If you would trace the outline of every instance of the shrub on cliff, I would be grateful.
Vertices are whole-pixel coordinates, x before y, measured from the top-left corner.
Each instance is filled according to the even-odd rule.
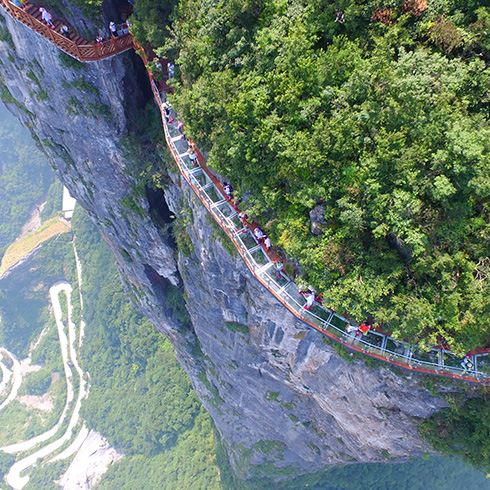
[[[435,449],[445,454],[461,456],[466,462],[487,473],[490,469],[490,407],[488,394],[481,397],[468,399],[465,403],[453,403],[450,407],[443,410],[421,424],[421,433],[432,445]]]

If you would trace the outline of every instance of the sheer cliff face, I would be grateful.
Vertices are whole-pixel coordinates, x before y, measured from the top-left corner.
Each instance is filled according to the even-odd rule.
[[[108,60],[73,69],[62,66],[58,49],[0,11],[5,19],[0,26],[9,31],[13,41],[0,41],[2,83],[19,105],[8,104],[24,123],[31,128],[50,157],[59,177],[95,221],[116,257],[131,300],[173,343],[180,360],[229,447],[232,460],[239,474],[246,477],[254,473],[284,476],[317,470],[328,464],[397,460],[420,454],[426,449],[417,434],[416,419],[430,415],[444,405],[443,400],[429,394],[418,377],[394,373],[384,366],[367,367],[363,362],[339,355],[324,337],[295,318],[252,277],[239,257],[226,251],[223,235],[206,215],[206,211],[178,174],[172,172],[164,195],[169,208],[186,226],[192,243],[191,252],[186,255],[174,251],[164,222],[169,214],[165,208],[157,221],[151,219],[152,211],[146,197],[135,197],[133,180],[119,140],[127,133],[128,117],[150,96],[141,63],[132,52]],[[165,299],[178,288],[185,291],[180,300],[186,304],[192,325]]]

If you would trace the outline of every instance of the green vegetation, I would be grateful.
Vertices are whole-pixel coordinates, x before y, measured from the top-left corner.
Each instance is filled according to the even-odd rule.
[[[71,283],[74,279],[75,264],[70,234],[63,234],[44,243],[41,249],[29,262],[29,269],[22,267],[16,268],[7,277],[0,281],[0,314],[1,318],[0,329],[0,344],[20,358],[27,355],[29,345],[38,337],[43,327],[49,320],[49,315],[47,309],[47,301],[49,288],[55,282],[66,278]]]
[[[88,92],[89,92],[98,97],[100,97],[100,93],[96,86],[91,82],[88,81],[84,78],[80,78],[71,82],[71,86],[81,91]]]
[[[41,212],[41,218],[43,222],[57,215],[61,212],[62,206],[63,186],[59,180],[55,180],[50,186],[48,190],[46,204]]]
[[[77,238],[77,248],[83,268],[84,319],[88,325],[81,355],[84,369],[90,371],[91,385],[89,397],[82,407],[83,416],[90,427],[96,428],[127,456],[111,468],[98,486],[102,488],[168,488],[219,489],[218,470],[215,463],[215,446],[210,417],[204,410],[191,386],[188,378],[178,363],[169,342],[146,320],[132,309],[121,287],[113,258],[87,216],[78,207],[72,221]]]
[[[490,430],[488,421],[490,420],[490,406],[488,394],[486,393],[479,397],[470,399],[465,402],[459,398],[453,399],[450,407],[443,410],[422,423],[420,429],[421,433],[433,446],[437,450],[448,455],[456,455],[462,457],[464,461],[488,473],[490,469],[490,447],[489,442]]]
[[[83,70],[85,69],[85,65],[81,62],[67,54],[61,51],[59,51],[58,55],[61,63],[63,67],[70,69],[77,70]]]
[[[24,389],[28,395],[41,396],[45,394],[49,388],[51,384],[51,374],[41,369],[42,370],[32,373],[26,377]]]
[[[225,322],[225,325],[230,331],[243,334],[246,335],[249,333],[249,329],[247,325],[242,324],[234,322]]]
[[[131,32],[138,42],[144,45],[148,42],[153,46],[162,46],[169,35],[168,25],[171,17],[172,10],[177,3],[177,0],[161,0],[157,2],[150,0],[139,0],[134,6],[131,21],[132,25]]]
[[[392,490],[396,481],[396,488],[403,490],[424,490],[428,488],[435,490],[442,490],[455,489],[460,487],[483,490],[488,490],[490,486],[483,473],[474,472],[468,472],[468,468],[461,462],[457,460],[432,457],[428,460],[420,459],[402,464],[367,464],[351,465],[330,469],[280,482],[275,482],[267,478],[255,478],[245,481],[238,479],[226,465],[220,466],[222,487],[227,490],[296,490],[302,488],[306,488],[314,490],[357,490],[367,488],[371,490]],[[220,462],[224,462],[225,454],[221,447],[218,456]]]
[[[172,235],[175,241],[178,250],[187,257],[191,256],[194,250],[194,246],[190,237],[190,232],[194,226],[192,208],[187,205],[181,209],[181,211],[179,216],[172,222]]]
[[[10,33],[8,29],[6,28],[0,27],[0,41],[6,42],[10,48],[14,49],[14,44]]]
[[[374,0],[347,0],[336,6],[324,0],[282,2],[278,1],[210,2],[182,0],[174,12],[171,39],[158,41],[148,33],[147,38],[176,60],[181,77],[175,80],[175,106],[182,113],[188,132],[209,155],[209,163],[233,182],[239,194],[251,197],[243,206],[263,223],[273,240],[301,263],[308,281],[325,293],[326,303],[361,320],[368,314],[393,328],[397,337],[413,339],[427,345],[443,341],[458,354],[489,341],[490,312],[486,299],[490,292],[489,194],[489,114],[488,37],[484,34],[490,27],[490,9],[476,2],[392,2],[385,10]],[[323,234],[310,233],[309,211],[322,204]],[[345,22],[336,22],[335,8],[342,8]],[[148,16],[146,30],[153,33],[157,27]]]
[[[15,456],[2,452],[0,452],[0,478],[4,478],[3,477],[7,472],[10,467],[15,461]]]
[[[161,116],[153,101],[150,101],[146,106],[137,112],[131,125],[130,131],[128,136],[121,138],[120,142],[123,149],[126,162],[125,169],[126,173],[135,179],[134,187],[134,192],[137,197],[143,197],[145,186],[156,189],[163,188],[166,178],[162,170],[161,165],[162,161],[157,154],[155,148],[159,145],[166,145],[162,127]]]
[[[36,147],[27,130],[21,127],[15,119],[4,106],[0,105],[0,157],[0,258],[3,254],[8,244],[17,237],[29,216],[32,206],[40,201],[47,191],[49,186],[54,179],[50,168],[44,156]]]
[[[59,490],[60,486],[54,482],[67,470],[70,461],[69,459],[48,464],[50,465],[36,467],[29,471],[29,481],[24,488],[26,490],[37,490],[41,489],[46,490]]]

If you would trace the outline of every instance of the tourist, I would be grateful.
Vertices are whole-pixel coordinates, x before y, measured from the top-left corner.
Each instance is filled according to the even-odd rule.
[[[197,155],[195,150],[193,146],[192,146],[188,149],[188,153],[192,167],[194,167],[198,166]]]
[[[247,225],[248,214],[245,212],[240,212],[238,215],[238,216],[241,221],[244,227],[245,226]]]
[[[359,325],[359,330],[362,335],[367,335],[367,334],[371,328],[371,324],[370,326],[367,322],[364,322]]]
[[[167,64],[168,78],[169,79],[173,78],[174,77],[174,73],[175,65],[169,61]]]
[[[117,37],[118,35],[117,30],[117,26],[112,20],[109,25],[109,28],[111,33],[113,37]]]
[[[353,325],[348,325],[345,329],[346,333],[350,335],[351,333],[355,333],[357,337],[358,329],[358,327]]]
[[[170,108],[171,110],[171,106],[170,102],[164,101],[162,104],[162,110],[163,108],[165,118],[168,124],[170,124],[174,122],[175,120],[171,115]]]
[[[315,294],[312,292],[308,292],[304,294],[305,300],[306,298],[306,303],[303,308],[307,310],[309,310],[313,304],[315,300]]]
[[[228,202],[230,202],[232,206],[235,211],[239,212],[239,206],[242,201],[242,199],[241,198],[237,198],[230,201]]]
[[[264,243],[264,244],[266,251],[270,251],[269,250],[271,247],[272,246],[270,238],[266,235],[265,234]]]
[[[67,38],[70,39],[69,30],[68,26],[67,25],[63,25],[60,29],[60,33]]]
[[[298,282],[299,294],[302,295],[311,294],[315,294],[315,291],[312,286],[308,285],[307,287],[305,282]]]
[[[474,366],[470,355],[466,355],[462,362],[461,363],[462,368],[464,369],[463,373],[464,373],[468,370],[472,370]]]
[[[245,212],[239,212],[238,217],[240,220],[243,226],[242,231],[242,233],[247,233],[247,228],[248,222],[247,224],[248,214]]]
[[[177,127],[179,132],[181,135],[181,139],[187,141],[187,139],[185,135],[183,130],[184,124],[183,122],[179,120],[177,123]]]
[[[223,182],[223,190],[226,195],[228,200],[230,200],[232,196],[233,188],[229,183]]]
[[[96,40],[97,44],[100,46],[102,46],[103,40],[104,39],[100,36],[97,36],[95,40]]]
[[[56,27],[52,24],[52,16],[45,8],[41,7],[40,6],[39,10],[42,14],[42,19],[47,25],[53,29]]]
[[[284,262],[280,261],[276,262],[276,276],[279,278],[283,277],[282,276],[282,272],[284,268]]]
[[[257,226],[254,230],[254,235],[257,241],[257,242],[261,243],[262,239],[263,241],[264,234],[262,230]]]

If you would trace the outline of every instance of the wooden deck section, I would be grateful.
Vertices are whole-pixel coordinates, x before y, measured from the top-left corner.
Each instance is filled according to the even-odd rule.
[[[82,62],[91,62],[106,59],[135,47],[133,37],[129,33],[106,40],[100,43],[90,42],[75,33],[72,27],[65,21],[61,19],[57,19],[53,17],[52,22],[55,28],[51,28],[42,21],[38,6],[29,2],[25,2],[23,8],[17,6],[9,0],[0,0],[0,4],[5,10],[10,15],[55,45],[67,54]],[[60,33],[60,28],[66,24],[69,28],[69,38]]]

